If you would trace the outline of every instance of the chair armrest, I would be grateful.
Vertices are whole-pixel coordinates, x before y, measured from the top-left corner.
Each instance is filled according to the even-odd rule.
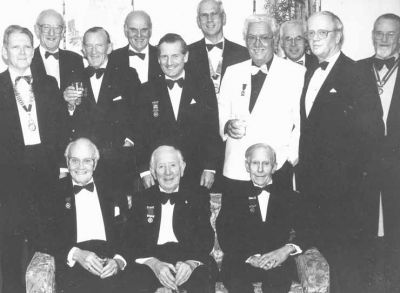
[[[51,255],[39,252],[35,252],[28,266],[26,273],[26,293],[55,293],[55,263],[54,259]]]
[[[298,274],[304,293],[329,293],[329,266],[326,260],[319,251],[315,248],[311,248],[295,258],[297,267]]]

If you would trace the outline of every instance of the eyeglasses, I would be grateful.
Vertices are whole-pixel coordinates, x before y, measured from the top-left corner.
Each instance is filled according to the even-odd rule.
[[[50,33],[51,30],[53,30],[55,34],[61,34],[63,30],[63,26],[55,26],[55,27],[48,25],[40,25],[40,26],[42,33],[46,33],[46,34]]]
[[[218,12],[212,12],[210,13],[203,13],[199,14],[199,16],[200,20],[204,22],[208,20],[210,17],[213,20],[218,18],[220,15],[220,13]]]
[[[247,35],[246,39],[249,44],[254,44],[258,41],[265,45],[266,44],[267,44],[273,39],[273,35],[266,35],[268,34],[261,35],[255,36],[257,35],[253,35],[249,34],[251,35]]]
[[[283,38],[283,42],[285,45],[289,45],[295,43],[293,44],[297,44],[305,40],[304,39],[304,38],[300,36],[298,36],[294,38],[290,37],[287,37]]]
[[[398,33],[397,33],[393,31],[385,33],[381,31],[373,31],[373,35],[376,40],[381,40],[385,38],[385,37],[389,40],[394,40],[394,39]]]
[[[337,31],[337,29],[333,30],[326,30],[310,31],[306,32],[306,36],[308,40],[310,40],[314,39],[315,35],[319,36],[318,37],[318,39],[326,39],[329,33]]]
[[[82,166],[86,168],[90,168],[94,166],[94,164],[95,160],[90,158],[85,158],[81,160],[79,158],[73,157],[71,157],[68,159],[69,165],[71,168],[76,168],[80,166],[82,163]]]

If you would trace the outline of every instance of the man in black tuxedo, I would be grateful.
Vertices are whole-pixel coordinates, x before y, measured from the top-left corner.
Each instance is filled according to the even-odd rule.
[[[0,74],[0,158],[0,174],[3,174],[1,183],[2,193],[1,202],[3,206],[10,214],[10,226],[5,229],[9,232],[1,239],[5,242],[3,251],[3,275],[5,292],[19,292],[22,288],[9,286],[17,285],[20,280],[21,245],[26,237],[33,241],[31,245],[36,246],[35,239],[37,232],[35,222],[37,218],[36,211],[38,202],[49,186],[56,182],[59,174],[57,166],[58,161],[62,156],[62,148],[66,147],[63,137],[66,115],[63,111],[55,79],[45,75],[36,74],[30,67],[33,56],[33,35],[28,29],[15,25],[11,25],[4,32],[2,55],[8,66],[7,70]]]
[[[228,66],[250,59],[248,51],[245,47],[230,41],[224,38],[223,27],[226,22],[226,15],[221,1],[217,0],[203,0],[198,4],[197,11],[197,24],[204,36],[204,38],[196,42],[189,45],[189,51],[188,68],[192,68],[200,74],[212,79],[215,88],[215,92],[218,94],[222,78]]]
[[[285,58],[304,66],[308,69],[310,69],[318,63],[318,59],[312,54],[306,54],[307,45],[307,41],[305,35],[307,28],[306,23],[302,20],[290,20],[281,24],[280,29],[280,45],[285,54]]]
[[[138,194],[134,203],[127,225],[124,249],[129,270],[127,274],[127,292],[153,292],[161,286],[171,290],[185,289],[189,292],[215,292],[215,281],[216,263],[209,254],[212,248],[214,240],[214,235],[210,222],[209,194],[204,187],[180,184],[185,168],[185,163],[179,150],[173,147],[164,145],[159,147],[152,153],[150,163],[151,174],[157,180],[158,184]]]
[[[300,191],[307,196],[314,206],[310,213],[314,217],[315,232],[315,244],[326,258],[330,266],[331,292],[362,292],[359,271],[360,252],[359,247],[360,224],[356,216],[364,198],[359,198],[359,188],[365,168],[366,155],[378,140],[377,131],[381,125],[377,105],[378,100],[363,79],[353,61],[340,52],[343,39],[343,24],[337,16],[327,10],[314,14],[309,18],[307,35],[312,51],[318,59],[319,65],[306,73],[305,84],[301,99],[300,113],[301,117],[301,133],[300,138],[298,184]]]
[[[363,178],[361,194],[362,198],[360,212],[363,234],[363,246],[365,261],[363,266],[366,274],[364,283],[373,285],[365,292],[377,292],[374,274],[383,273],[388,285],[387,292],[400,292],[400,281],[399,277],[400,271],[400,232],[398,228],[400,202],[399,198],[400,186],[400,80],[399,68],[400,30],[400,16],[393,14],[385,14],[378,17],[374,24],[372,38],[375,51],[375,56],[359,61],[360,70],[366,77],[365,86],[373,85],[371,91],[379,102],[375,109],[379,114],[381,126],[378,133],[380,138],[377,145],[366,155],[368,166]],[[379,263],[384,265],[379,267]]]
[[[63,35],[65,31],[65,24],[62,15],[54,10],[50,9],[41,12],[38,17],[35,26],[35,34],[40,41],[40,45],[35,50],[32,62],[32,69],[36,71],[40,74],[46,74],[52,76],[57,79],[58,86],[61,92],[73,82],[82,80],[84,67],[82,57],[78,54],[71,51],[59,49],[59,46]]]
[[[294,262],[290,256],[303,252],[298,245],[304,247],[304,237],[299,219],[296,215],[300,209],[298,203],[300,195],[287,189],[283,189],[273,183],[272,176],[277,167],[275,152],[271,147],[263,143],[251,145],[246,151],[245,166],[250,175],[251,181],[239,181],[236,186],[223,195],[220,214],[217,220],[217,227],[218,239],[224,254],[221,272],[223,282],[230,292],[253,292],[252,282],[262,282],[263,292],[278,292],[287,293],[291,285],[294,267]],[[290,239],[291,232],[295,227],[296,233],[296,239]]]
[[[146,188],[155,184],[154,180],[149,171],[148,163],[152,150],[163,144],[172,144],[180,148],[187,164],[184,180],[188,180],[196,184],[211,188],[214,181],[217,159],[220,155],[220,139],[218,133],[218,116],[217,101],[210,79],[203,79],[184,67],[188,59],[188,55],[186,43],[178,34],[168,34],[161,38],[158,46],[159,54],[159,62],[164,74],[142,86],[139,102],[136,126],[138,130],[137,144],[139,148],[137,154],[138,166],[143,183]]]
[[[81,138],[68,144],[65,153],[69,175],[61,180],[47,202],[47,208],[43,209],[46,216],[47,231],[49,252],[55,257],[56,265],[56,281],[58,289],[62,292],[118,292],[116,274],[125,268],[127,262],[120,254],[121,211],[125,210],[122,206],[124,201],[118,199],[118,193],[105,178],[93,176],[100,156],[98,149],[91,141],[85,138]]]
[[[136,10],[129,13],[125,19],[124,28],[124,32],[125,36],[128,40],[129,44],[126,46],[113,51],[110,57],[110,62],[124,71],[129,71],[129,68],[134,68],[137,72],[140,80],[142,84],[158,76],[161,72],[160,66],[158,62],[157,48],[149,44],[152,33],[152,24],[150,16],[144,11]]]
[[[132,180],[135,167],[133,150],[134,140],[133,136],[132,111],[140,83],[135,70],[133,69],[126,72],[109,62],[108,57],[112,50],[112,44],[108,32],[100,27],[93,27],[86,31],[83,37],[83,52],[89,64],[84,73],[83,85],[86,89],[84,93],[70,85],[64,92],[64,99],[69,105],[70,121],[70,139],[83,136],[91,139],[99,148],[103,159],[99,167],[117,180],[127,183]],[[82,103],[77,103],[78,99]]]

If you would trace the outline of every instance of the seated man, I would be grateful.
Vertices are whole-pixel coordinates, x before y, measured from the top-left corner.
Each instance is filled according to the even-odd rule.
[[[118,254],[119,240],[117,229],[121,204],[114,193],[114,189],[99,177],[93,177],[99,158],[99,152],[96,146],[89,140],[85,138],[80,138],[70,143],[66,148],[65,155],[70,176],[61,179],[54,200],[50,202],[49,232],[53,237],[49,252],[55,256],[56,266],[56,283],[60,292],[118,292],[116,288],[116,274],[125,267],[126,263],[123,257]]]
[[[138,194],[136,203],[134,202],[131,216],[127,224],[126,235],[124,239],[129,272],[128,277],[127,292],[154,292],[158,287],[163,287],[169,290],[176,290],[183,288],[190,292],[215,292],[215,281],[211,269],[216,270],[216,262],[209,256],[214,240],[214,235],[210,222],[209,196],[205,187],[196,186],[192,187],[179,185],[185,169],[185,164],[180,151],[171,146],[164,145],[157,148],[151,155],[150,170],[153,177],[157,180],[158,184]]]
[[[261,143],[250,146],[245,154],[246,159],[245,166],[250,175],[251,181],[239,182],[235,189],[230,190],[230,194],[223,194],[221,211],[217,223],[218,240],[225,255],[222,264],[222,279],[229,292],[253,292],[252,282],[262,282],[263,292],[279,292],[286,293],[290,290],[292,273],[294,263],[289,256],[301,253],[298,231],[296,228],[296,238],[289,241],[290,233],[295,223],[294,215],[296,211],[295,206],[297,194],[286,189],[282,190],[272,183],[272,175],[276,169],[276,158],[274,150],[266,144]]]

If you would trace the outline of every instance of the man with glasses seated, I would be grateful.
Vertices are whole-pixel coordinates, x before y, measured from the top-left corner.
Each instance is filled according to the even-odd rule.
[[[70,85],[71,82],[80,81],[83,75],[84,66],[82,57],[78,54],[71,51],[59,49],[59,46],[65,30],[65,24],[62,15],[54,10],[50,9],[41,12],[38,17],[34,28],[36,36],[39,38],[40,44],[35,50],[32,62],[32,66],[38,73],[50,75],[56,78],[60,91],[63,92],[66,87]]]
[[[281,24],[280,29],[280,45],[285,54],[285,58],[304,66],[308,69],[312,67],[317,61],[317,58],[312,54],[306,53],[308,44],[305,37],[306,29],[306,25],[304,21],[300,20],[290,20]]]
[[[299,163],[297,175],[299,190],[315,205],[309,212],[313,217],[316,245],[327,259],[330,266],[331,292],[366,292],[360,288],[361,282],[359,278],[359,262],[360,244],[358,239],[362,221],[358,216],[358,212],[365,213],[362,204],[366,199],[359,191],[360,183],[368,181],[367,176],[369,171],[366,167],[366,163],[372,162],[375,169],[377,162],[370,157],[380,149],[376,144],[380,138],[379,130],[382,124],[378,98],[374,95],[373,82],[365,82],[353,60],[344,55],[341,51],[343,40],[343,24],[336,15],[328,11],[316,12],[309,18],[307,35],[311,49],[318,59],[319,64],[311,70],[307,71],[301,101],[300,111],[302,124],[299,151]]]
[[[250,179],[243,162],[246,149],[251,145],[258,142],[268,143],[276,150],[277,158],[277,169],[274,182],[287,188],[292,187],[292,167],[297,163],[299,134],[300,130],[299,109],[300,97],[304,78],[305,68],[285,59],[277,57],[274,53],[275,44],[278,40],[279,29],[274,19],[264,15],[252,15],[246,19],[244,29],[244,37],[251,59],[228,67],[223,79],[218,103],[219,110],[220,136],[226,141],[225,158],[223,172],[228,187],[234,185],[235,181],[246,181]]]
[[[50,253],[55,256],[56,268],[56,282],[58,290],[65,293],[72,292],[76,293],[81,292],[119,292],[117,287],[118,273],[125,268],[126,262],[119,252],[120,243],[119,232],[122,217],[121,213],[124,209],[124,200],[119,198],[119,194],[108,179],[94,175],[100,156],[97,147],[89,140],[85,138],[79,138],[68,145],[65,151],[65,156],[69,171],[69,175],[60,181],[55,192],[48,199],[47,208],[43,209],[46,216],[48,247]]]

